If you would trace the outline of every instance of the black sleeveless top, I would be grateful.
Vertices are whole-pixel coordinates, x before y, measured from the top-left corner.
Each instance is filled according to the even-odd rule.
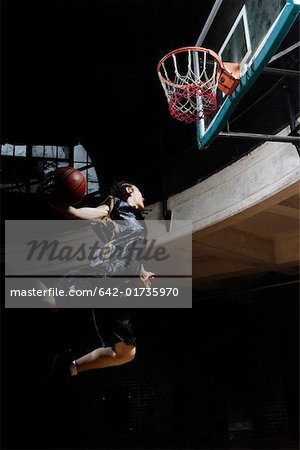
[[[111,275],[120,275],[124,269],[124,261],[129,251],[135,246],[139,245],[145,249],[145,240],[147,236],[147,228],[143,216],[140,211],[118,198],[114,198],[114,206],[109,217],[118,224],[118,234],[116,238],[116,244],[120,245],[123,251],[122,258],[113,256],[106,262],[103,261],[101,251],[94,255],[91,264],[95,271],[104,270]],[[95,329],[103,347],[112,346],[121,341],[128,345],[136,345],[136,338],[132,327],[131,320],[132,310],[120,309],[105,310],[95,309],[92,311]],[[126,274],[131,273],[139,278],[129,280],[125,275],[119,286],[123,290],[127,287],[129,281],[131,288],[140,283],[139,277],[142,261],[133,259],[130,262],[130,266],[126,268]],[[95,225],[95,232],[97,232],[97,222]],[[108,240],[108,246],[112,242]]]
[[[93,223],[94,231],[103,240],[107,241],[106,245],[102,248],[97,250],[91,259],[90,266],[95,270],[99,269],[102,273],[106,272],[108,276],[127,274],[134,275],[139,275],[141,268],[143,255],[145,250],[147,232],[147,228],[142,213],[132,206],[118,198],[114,198],[114,205],[110,215],[111,222],[102,221]]]
[[[142,261],[133,258],[130,262],[129,267],[124,267],[124,262],[127,258],[112,255],[110,259],[104,260],[102,253],[102,249],[98,249],[93,256],[89,265],[68,273],[68,274],[59,281],[59,288],[68,289],[74,286],[76,288],[94,288],[94,283],[98,284],[98,279],[89,278],[92,275],[104,275],[104,276],[125,275],[120,279],[116,279],[115,283],[122,290],[129,286],[141,285],[139,277]],[[94,349],[94,345],[99,346],[113,346],[119,342],[123,342],[129,345],[136,345],[136,340],[134,332],[132,328],[131,319],[132,310],[115,308],[109,309],[96,308],[87,310],[88,317],[87,320],[92,326],[94,337],[90,337],[91,343],[87,343],[86,351],[90,351]],[[117,237],[112,234],[107,233],[107,245],[115,245],[119,243],[124,251],[124,255],[128,254],[133,246],[141,245],[144,249],[147,235],[147,228],[143,216],[140,211],[120,199],[115,198],[113,208],[110,215],[113,224],[116,223],[118,228],[118,233]],[[100,235],[103,242],[103,221],[92,223],[95,233]],[[129,274],[135,275],[133,279],[125,276]],[[78,309],[81,318],[83,314],[82,309]],[[79,274],[82,277],[72,277]],[[89,316],[90,312],[92,312],[92,317]],[[96,342],[93,340],[96,335]]]

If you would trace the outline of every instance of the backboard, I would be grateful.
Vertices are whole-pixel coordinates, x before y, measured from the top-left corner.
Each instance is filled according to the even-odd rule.
[[[224,127],[231,114],[242,97],[251,87],[264,68],[273,56],[299,13],[300,0],[216,0],[208,18],[196,43],[196,47],[204,47],[214,50],[221,58],[223,62],[233,62],[240,63],[241,79],[234,93],[226,97],[221,91],[217,89],[217,108],[214,113],[197,122],[197,131],[198,147],[202,149],[207,147]],[[194,71],[199,70],[194,59]]]

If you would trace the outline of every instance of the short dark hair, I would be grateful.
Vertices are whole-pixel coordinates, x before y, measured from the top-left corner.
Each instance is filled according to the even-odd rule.
[[[115,181],[111,189],[111,195],[112,195],[124,201],[127,201],[128,198],[131,194],[126,191],[126,187],[130,187],[134,186],[134,184],[130,182],[126,181]]]

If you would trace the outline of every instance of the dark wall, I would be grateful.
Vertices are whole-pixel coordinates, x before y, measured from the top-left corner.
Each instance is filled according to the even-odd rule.
[[[234,441],[259,440],[261,449],[270,441],[284,439],[289,441],[297,438],[298,384],[298,319],[297,290],[293,287],[266,291],[262,295],[232,299],[226,297],[207,301],[195,300],[194,310],[137,310],[133,312],[133,321],[138,341],[138,349],[135,361],[127,365],[82,374],[58,388],[54,394],[44,390],[42,381],[48,372],[52,354],[60,348],[71,347],[75,352],[82,353],[98,345],[89,317],[89,312],[61,311],[57,314],[44,311],[20,311],[6,310],[4,315],[5,333],[4,344],[5,356],[3,362],[6,375],[4,382],[6,393],[4,407],[7,420],[7,448],[49,447],[54,448],[137,447],[171,445],[204,447],[209,444],[218,443],[218,448],[228,448]]]
[[[60,386],[54,393],[43,386],[54,354],[70,347],[78,356],[99,346],[89,311],[64,310],[54,314],[44,310],[2,310],[2,369],[2,407],[6,425],[3,429],[6,448],[82,448],[117,447],[178,446],[228,448],[236,441],[259,441],[259,449],[280,440],[295,441],[298,435],[298,293],[297,284],[234,295],[221,295],[210,299],[195,290],[193,297],[194,305],[193,310],[133,310],[133,320],[138,342],[136,358],[132,363],[119,367],[85,373]],[[12,219],[57,218],[51,209],[34,197],[27,199],[16,195],[3,197],[3,217]]]

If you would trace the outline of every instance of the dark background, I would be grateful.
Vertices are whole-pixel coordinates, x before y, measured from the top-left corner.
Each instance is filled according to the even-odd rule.
[[[181,191],[216,172],[252,150],[259,143],[255,141],[217,139],[205,152],[197,149],[195,125],[178,122],[169,116],[166,100],[156,72],[157,62],[168,52],[179,47],[195,44],[214,2],[205,0],[131,0],[42,0],[2,0],[2,120],[1,135],[2,143],[42,145],[75,145],[80,141],[89,153],[96,167],[103,195],[115,179],[129,179],[141,187],[148,204],[163,199],[162,175],[164,176],[166,196]],[[297,78],[278,75],[262,74],[255,85],[241,101],[230,120],[230,130],[236,131],[274,134],[289,124],[289,112],[285,93],[289,92],[295,113],[299,110],[299,84]],[[297,70],[299,65],[298,48],[271,64],[274,67]],[[299,41],[299,18],[284,40],[279,50],[285,49]]]
[[[61,311],[56,314],[40,310],[6,311],[4,324],[5,340],[2,362],[5,389],[2,401],[6,425],[3,429],[5,448],[244,448],[248,449],[263,448],[297,448],[298,410],[298,290],[293,286],[237,295],[228,295],[210,299],[194,296],[194,310],[137,310],[133,312],[133,321],[138,341],[136,360],[127,365],[85,373],[57,386],[54,392],[43,385],[54,349],[71,347],[75,351],[83,352],[98,346],[88,311],[78,312],[70,310]]]
[[[98,345],[87,311],[83,317],[75,311],[60,311],[58,315],[36,310],[2,311],[2,392],[3,442],[5,448],[169,448],[297,448],[298,430],[298,289],[294,286],[280,288],[211,297],[209,293],[194,292],[194,310],[162,310],[134,311],[134,323],[138,341],[138,351],[135,361],[125,366],[85,374],[60,387],[55,393],[45,390],[43,383],[54,353],[70,347],[80,353]],[[257,143],[245,141],[215,141],[206,152],[197,151],[195,126],[176,122],[168,116],[166,101],[156,74],[156,64],[165,53],[177,47],[194,44],[211,9],[212,1],[139,1],[53,0],[38,1],[4,0],[2,4],[2,112],[1,135],[2,143],[34,145],[76,145],[80,140],[91,156],[104,189],[108,189],[114,179],[129,179],[141,186],[148,203],[163,199],[162,174],[165,178],[167,195],[178,192],[207,177],[252,150]],[[299,110],[298,81],[294,78],[261,75],[253,90],[245,96],[231,120],[232,130],[274,133],[290,123],[285,92],[290,91],[295,111]],[[53,213],[33,196],[18,194],[5,194],[2,198],[2,216],[8,219],[54,218]],[[297,50],[277,62],[278,67],[297,70],[299,57]],[[298,24],[294,25],[281,47],[286,48],[299,40]]]

